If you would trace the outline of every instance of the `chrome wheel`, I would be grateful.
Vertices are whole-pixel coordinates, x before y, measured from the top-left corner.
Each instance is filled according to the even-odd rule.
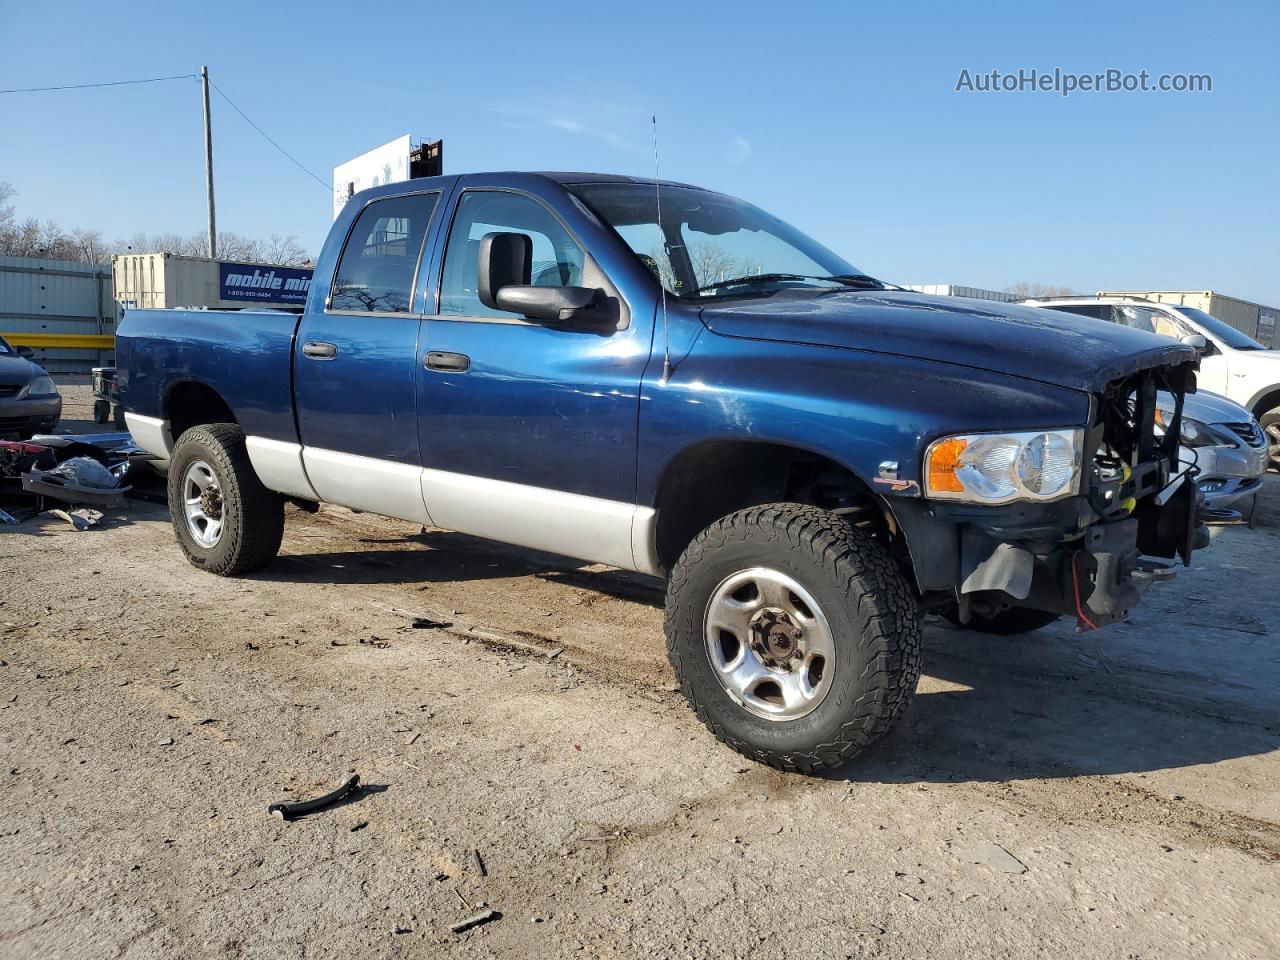
[[[1280,469],[1280,418],[1269,422],[1264,425],[1264,431],[1268,445],[1270,464],[1271,469]]]
[[[812,595],[791,577],[773,569],[758,567],[740,571],[725,579],[713,592],[707,606],[704,625],[706,653],[716,676],[730,698],[754,715],[769,720],[784,721],[802,718],[817,708],[831,688],[835,673],[835,644],[829,624]]]
[[[223,529],[223,500],[217,478],[210,466],[204,460],[196,460],[188,467],[181,482],[185,514],[189,530],[196,543],[205,548],[212,548],[219,542]]]

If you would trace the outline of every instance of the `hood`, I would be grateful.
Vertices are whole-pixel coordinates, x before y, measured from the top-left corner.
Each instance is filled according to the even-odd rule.
[[[833,292],[799,297],[782,293],[766,299],[739,300],[722,306],[706,306],[701,313],[705,324],[715,333],[727,336],[802,343],[898,355],[975,368],[1089,392],[1099,391],[1108,382],[1138,370],[1196,359],[1195,350],[1169,339],[1116,324],[1072,314],[998,302],[900,292]]]
[[[1183,411],[1185,416],[1206,424],[1244,423],[1252,420],[1252,414],[1242,406],[1221,395],[1204,391],[1199,391],[1185,395]],[[1159,395],[1158,402],[1161,407],[1169,410],[1173,409],[1173,397],[1163,392]]]
[[[34,377],[43,372],[40,368],[26,359],[13,354],[0,354],[0,386],[25,386]]]

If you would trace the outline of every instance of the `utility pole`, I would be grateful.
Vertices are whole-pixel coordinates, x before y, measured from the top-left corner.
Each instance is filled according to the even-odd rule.
[[[213,169],[213,160],[208,71],[207,66],[202,66],[201,71],[202,86],[207,195],[208,215],[208,237],[209,257],[217,258],[217,248]]]

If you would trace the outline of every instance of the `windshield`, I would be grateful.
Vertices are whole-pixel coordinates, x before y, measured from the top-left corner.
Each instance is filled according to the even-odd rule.
[[[1176,310],[1203,328],[1216,339],[1235,350],[1266,350],[1265,346],[1233,327],[1200,309],[1178,305]]]
[[[697,188],[661,185],[661,227],[654,184],[605,182],[570,185],[570,189],[608,222],[670,293],[688,299],[768,295],[782,289],[830,290],[845,287],[881,287],[847,262],[786,223],[746,202]]]
[[[0,355],[9,354],[13,352],[13,351],[9,344],[5,341],[3,337],[0,337]]]

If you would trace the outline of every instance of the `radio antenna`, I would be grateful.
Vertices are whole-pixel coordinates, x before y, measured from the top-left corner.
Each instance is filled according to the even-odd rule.
[[[659,276],[661,296],[661,321],[663,344],[663,372],[661,382],[664,386],[668,383],[671,371],[667,311],[665,278],[663,276],[663,266],[659,264]],[[661,210],[659,156],[656,113],[651,116],[653,136],[655,180],[655,197],[657,213],[657,223],[662,240],[664,254],[667,258],[669,269],[670,257],[666,235],[663,228]]]

